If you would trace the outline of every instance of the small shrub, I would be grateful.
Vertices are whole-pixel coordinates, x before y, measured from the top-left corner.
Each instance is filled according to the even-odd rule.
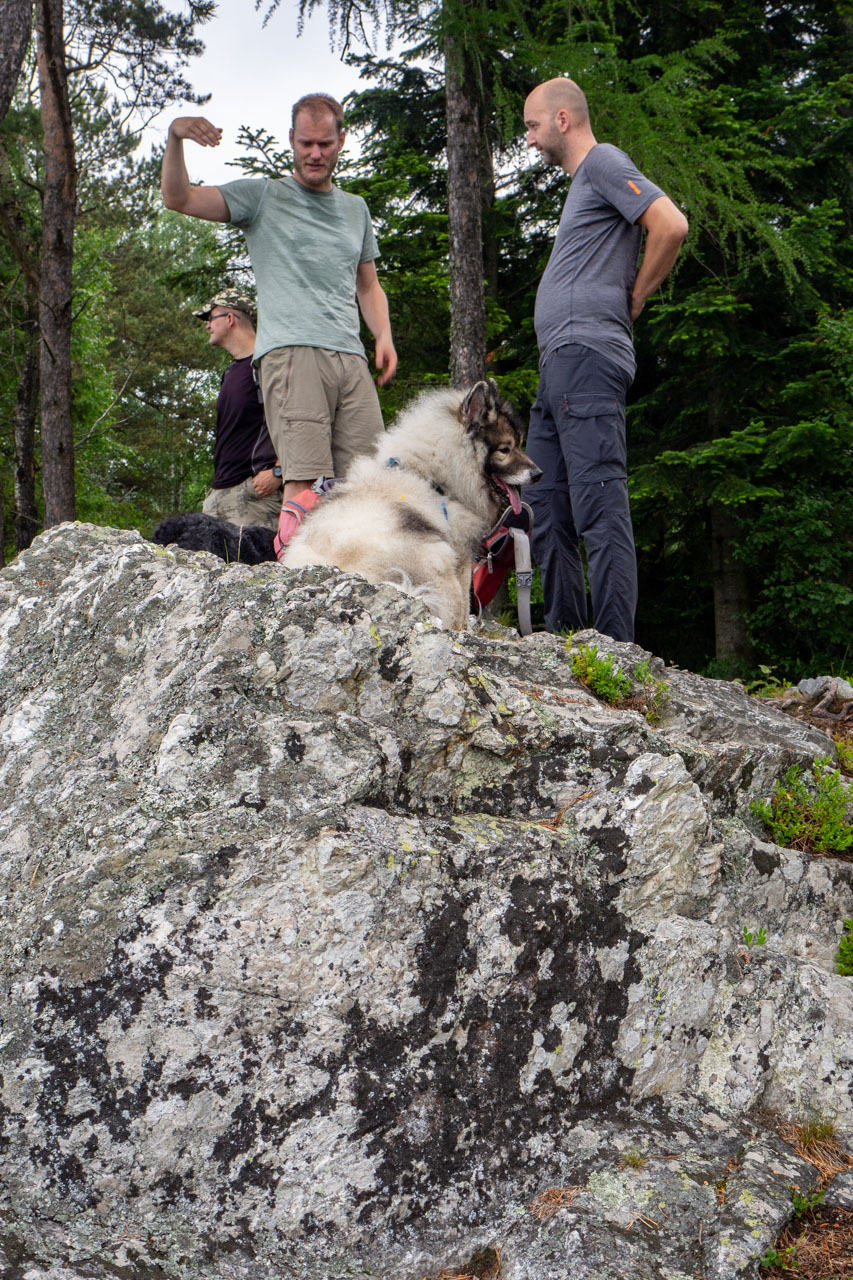
[[[795,1216],[799,1218],[808,1211],[813,1209],[822,1203],[825,1198],[826,1193],[825,1189],[818,1190],[808,1195],[802,1194],[795,1186],[791,1186],[791,1195]]]
[[[766,944],[767,936],[765,928],[762,926],[754,933],[744,926],[743,931],[743,940],[745,945],[749,950],[753,945],[762,946]]]
[[[670,692],[666,681],[662,678],[656,679],[651,670],[648,660],[642,660],[635,669],[634,675],[643,688],[643,696],[645,703],[645,718],[653,727],[660,724],[670,699]]]
[[[837,751],[838,761],[841,772],[849,776],[853,776],[853,742],[845,738],[839,737],[835,737],[833,740]]]
[[[841,781],[840,770],[832,768],[828,757],[820,757],[813,764],[811,786],[804,780],[802,767],[795,765],[786,772],[782,781],[777,780],[769,802],[757,801],[752,803],[751,809],[765,824],[776,843],[785,847],[824,854],[844,852],[853,842],[853,828],[846,819],[847,795]]]
[[[837,973],[843,976],[853,976],[853,918],[844,920],[844,927],[845,931],[835,956]]]
[[[765,1267],[774,1267],[784,1270],[790,1270],[794,1271],[798,1269],[798,1264],[796,1258],[796,1245],[792,1244],[781,1249],[770,1247],[761,1258],[761,1265]]]
[[[571,655],[570,662],[573,675],[586,687],[597,696],[607,702],[614,703],[627,696],[632,688],[630,678],[620,671],[613,656],[609,654],[600,655],[593,645],[585,645]]]

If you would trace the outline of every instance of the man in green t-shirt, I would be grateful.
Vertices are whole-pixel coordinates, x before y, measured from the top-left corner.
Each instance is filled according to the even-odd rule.
[[[294,104],[290,140],[294,158],[294,174],[276,179],[243,179],[216,186],[191,186],[183,154],[184,138],[205,146],[218,146],[222,132],[203,117],[180,117],[171,123],[162,165],[162,196],[167,207],[201,219],[233,223],[244,230],[256,278],[259,322],[254,355],[259,371],[268,428],[282,469],[285,502],[321,476],[344,475],[354,457],[371,451],[384,426],[359,331],[359,309],[374,337],[380,386],[392,379],[397,365],[386,296],[377,277],[375,261],[379,253],[365,201],[334,186],[331,179],[345,137],[341,105],[327,95],[311,94]]]

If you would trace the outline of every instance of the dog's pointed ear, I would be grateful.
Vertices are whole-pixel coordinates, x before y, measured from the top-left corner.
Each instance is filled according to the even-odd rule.
[[[497,396],[497,385],[492,378],[487,381],[480,380],[470,389],[462,403],[462,415],[469,429],[485,424],[491,412],[494,408]]]

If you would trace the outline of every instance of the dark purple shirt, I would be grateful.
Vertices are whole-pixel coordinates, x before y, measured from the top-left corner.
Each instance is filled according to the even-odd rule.
[[[276,453],[266,427],[263,409],[252,374],[252,357],[248,356],[233,361],[224,373],[217,402],[216,436],[214,450],[214,476],[211,488],[218,489],[230,488],[258,473],[275,465]]]

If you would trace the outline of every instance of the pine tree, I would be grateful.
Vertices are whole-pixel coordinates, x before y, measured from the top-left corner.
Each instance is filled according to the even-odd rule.
[[[27,198],[17,185],[9,151],[15,147],[17,118],[32,119],[25,89],[26,41],[17,36],[28,29],[27,16],[15,0],[6,0],[14,38],[0,65],[0,109],[7,84],[21,83],[19,110],[7,113],[0,148],[0,224],[25,279],[38,295],[39,374],[38,381],[45,525],[75,516],[75,487],[71,350],[74,236],[78,213],[78,133],[82,117],[72,104],[90,102],[90,88],[110,76],[125,105],[153,113],[175,97],[194,97],[178,70],[201,46],[193,33],[196,24],[212,16],[212,0],[195,0],[187,16],[172,15],[156,0],[139,4],[124,0],[104,0],[93,6],[68,0],[34,0],[41,154],[36,166],[40,201],[38,241],[20,235],[20,211]],[[26,407],[36,394],[31,361],[24,361],[19,394],[17,473],[29,474],[33,450],[27,432],[33,416]],[[16,520],[19,537],[25,537],[32,520],[30,497],[21,489],[22,510]],[[32,310],[32,298],[24,302],[24,311]],[[102,152],[102,165],[112,158]]]

